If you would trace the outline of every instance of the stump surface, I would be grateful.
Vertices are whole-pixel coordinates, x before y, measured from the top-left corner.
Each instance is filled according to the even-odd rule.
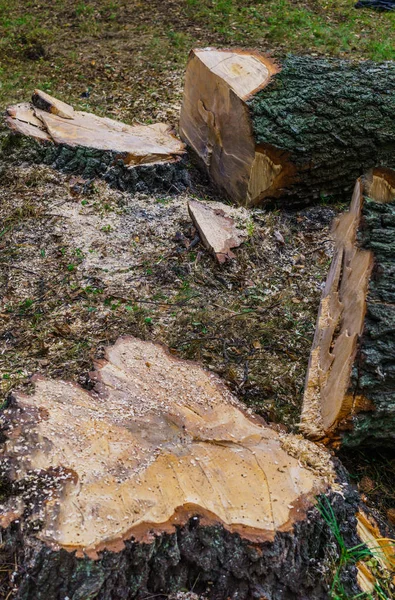
[[[313,504],[315,495],[326,490],[334,476],[324,455],[329,471],[323,475],[308,469],[286,451],[279,435],[243,409],[219,381],[200,367],[174,358],[160,346],[126,337],[107,350],[107,358],[93,375],[96,382],[96,392],[89,392],[72,383],[36,378],[34,396],[16,395],[16,405],[5,412],[10,422],[3,458],[8,463],[12,479],[21,480],[35,473],[38,478],[53,473],[62,490],[49,496],[41,507],[44,526],[37,536],[51,545],[94,557],[104,548],[120,550],[126,538],[144,539],[151,532],[171,531],[174,524],[181,524],[197,513],[208,523],[221,523],[229,530],[255,541],[273,540],[277,531],[291,531],[294,523],[304,517],[306,508]],[[311,445],[310,454],[319,456],[319,452]]]

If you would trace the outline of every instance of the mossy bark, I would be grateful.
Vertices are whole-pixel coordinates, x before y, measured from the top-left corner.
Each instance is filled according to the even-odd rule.
[[[116,553],[105,551],[97,561],[76,558],[74,553],[52,550],[13,524],[3,535],[3,551],[8,553],[17,566],[13,578],[16,592],[13,597],[19,600],[63,600],[67,597],[71,600],[131,600],[155,596],[164,598],[170,593],[182,590],[190,590],[214,600],[265,598],[269,600],[329,600],[329,589],[338,550],[330,530],[317,509],[309,510],[306,520],[296,524],[293,533],[278,533],[273,543],[255,544],[227,531],[221,526],[201,526],[198,517],[192,518],[186,525],[177,528],[173,534],[164,534],[154,537],[152,542],[144,544],[127,540],[124,551]],[[357,544],[355,515],[358,503],[358,495],[347,487],[344,494],[332,494],[330,501],[346,543],[353,545]],[[341,574],[346,589],[352,595],[358,592],[355,567],[349,565]]]
[[[253,132],[256,143],[275,163],[279,163],[290,172],[264,193],[264,202],[280,199],[288,204],[303,204],[320,199],[348,199],[357,178],[372,167],[395,167],[395,63],[390,62],[379,64],[364,62],[357,64],[342,60],[289,56],[282,65],[280,72],[273,77],[270,84],[251,98],[247,103],[250,110]]]
[[[3,140],[1,153],[5,160],[22,161],[48,165],[63,172],[79,175],[87,179],[102,178],[112,187],[132,193],[139,192],[150,194],[157,193],[171,194],[183,191],[190,185],[190,181],[186,158],[182,158],[173,162],[164,162],[145,164],[132,167],[125,165],[120,154],[114,152],[82,147],[74,147],[36,140],[18,134],[8,133]]]
[[[349,211],[344,212],[335,222],[333,231],[335,244],[334,256],[321,299],[315,335],[309,361],[301,420],[301,430],[309,437],[337,447],[366,445],[394,447],[395,435],[395,293],[394,284],[395,262],[395,173],[387,169],[374,169],[365,177],[357,180]]]
[[[352,374],[351,385],[354,394],[363,395],[375,409],[358,413],[353,420],[353,429],[345,434],[343,443],[351,446],[383,443],[393,446],[395,439],[395,269],[395,202],[383,204],[365,198],[362,210],[362,219],[358,237],[359,246],[374,252],[374,265],[369,285],[363,333],[359,343],[359,350]]]

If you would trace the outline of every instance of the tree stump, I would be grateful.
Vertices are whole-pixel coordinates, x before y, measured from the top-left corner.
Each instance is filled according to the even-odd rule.
[[[16,147],[21,146],[22,158],[44,163],[67,172],[77,173],[87,178],[102,177],[110,184],[123,190],[148,192],[152,193],[156,191],[168,192],[185,188],[189,181],[185,163],[185,145],[174,136],[170,127],[162,122],[151,125],[129,125],[107,118],[98,117],[90,113],[75,111],[72,106],[58,100],[36,89],[31,102],[8,107],[6,112],[5,123],[14,135],[9,137],[9,146]]]
[[[280,200],[287,206],[307,204],[323,197],[348,198],[357,177],[373,167],[395,167],[395,67],[393,63],[374,64],[367,62],[356,64],[341,60],[289,56],[281,66],[257,52],[241,50],[221,50],[207,48],[192,50],[188,61],[180,123],[180,136],[191,148],[217,188],[238,204],[249,206]]]
[[[36,377],[34,395],[16,393],[2,416],[4,440],[1,455],[4,474],[9,483],[9,497],[1,508],[4,546],[16,560],[15,597],[21,600],[56,600],[60,598],[113,600],[138,598],[187,589],[219,599],[231,598],[306,599],[312,600],[328,598],[325,576],[330,580],[336,549],[331,541],[331,533],[317,508],[317,497],[330,502],[345,539],[358,544],[356,535],[358,495],[340,482],[328,451],[300,437],[275,432],[240,404],[217,378],[197,365],[171,356],[162,346],[132,338],[121,338],[98,363],[92,377],[96,387],[90,391],[72,383]],[[348,571],[348,589],[358,591],[355,568]]]
[[[336,446],[342,444],[353,446],[364,444],[393,446],[395,438],[395,294],[394,282],[395,262],[395,172],[384,169],[375,169],[364,180],[358,179],[349,211],[341,215],[334,225],[335,253],[322,296],[306,381],[302,418],[302,432],[314,439],[321,439]]]

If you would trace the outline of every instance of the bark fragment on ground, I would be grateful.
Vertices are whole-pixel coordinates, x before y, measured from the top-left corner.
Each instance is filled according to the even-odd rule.
[[[381,444],[392,445],[395,437],[395,378],[393,337],[395,318],[395,297],[393,289],[395,234],[395,173],[385,169],[375,169],[363,180],[357,180],[350,209],[337,220],[334,227],[335,253],[322,296],[306,381],[302,418],[302,431],[314,439],[323,439],[336,445]]]
[[[191,199],[188,203],[188,210],[191,218],[198,231],[204,245],[214,256],[221,265],[230,259],[234,259],[235,255],[231,249],[239,246],[244,240],[246,236],[240,231],[236,227],[234,220],[225,213],[226,206],[224,204],[224,209],[218,208],[213,208],[200,202]]]
[[[326,598],[322,569],[329,559],[328,534],[315,506],[317,494],[329,498],[337,515],[347,523],[345,535],[355,539],[356,498],[345,485],[338,484],[329,453],[314,444],[294,436],[277,433],[243,408],[216,377],[195,364],[174,358],[161,346],[131,338],[121,338],[107,353],[92,376],[96,388],[90,392],[70,382],[36,378],[34,396],[16,394],[3,416],[4,433],[7,439],[2,450],[2,462],[17,494],[4,504],[1,517],[8,542],[11,546],[18,538],[19,573],[17,598],[54,598],[96,591],[98,598],[119,598],[120,588],[126,599],[142,596],[150,591],[167,593],[198,584],[195,591],[206,591],[214,598],[237,597],[247,598],[257,593],[275,598]]]
[[[72,106],[58,100],[39,90],[35,90],[31,103],[24,103],[8,107],[4,119],[11,132],[31,141],[31,149],[26,151],[26,156],[69,172],[80,173],[87,177],[100,176],[124,189],[144,190],[145,180],[151,178],[149,189],[153,191],[159,187],[162,178],[162,189],[168,191],[178,180],[181,187],[189,183],[183,159],[185,155],[185,145],[173,135],[171,127],[163,123],[148,125],[130,125],[108,118],[98,117],[90,113],[75,111]]]
[[[351,63],[346,61],[290,56],[279,66],[256,51],[205,49],[192,50],[187,67],[180,123],[180,136],[192,149],[216,186],[230,198],[240,204],[249,206],[279,200],[289,205],[306,204],[322,197],[345,197],[352,189],[356,178],[374,166],[393,167],[395,151],[395,67],[391,64]]]

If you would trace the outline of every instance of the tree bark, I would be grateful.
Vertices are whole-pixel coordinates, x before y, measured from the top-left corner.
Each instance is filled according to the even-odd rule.
[[[189,185],[189,178],[186,166],[184,145],[172,134],[170,127],[164,124],[157,124],[146,126],[137,125],[132,126],[88,113],[75,111],[72,107],[42,92],[36,90],[33,96],[33,104],[25,103],[8,107],[5,118],[6,125],[12,132],[3,149],[3,155],[15,154],[23,160],[46,164],[68,173],[79,174],[88,179],[101,177],[111,185],[125,191],[151,193],[160,192],[165,193],[179,191]]]
[[[395,265],[395,172],[385,169],[374,169],[366,179],[357,181],[350,210],[339,218],[334,226],[335,252],[321,302],[307,376],[302,417],[302,431],[314,439],[321,438],[334,445],[393,445],[395,438],[395,295],[393,281]]]
[[[346,199],[351,193],[356,178],[372,167],[395,167],[395,65],[391,63],[376,64],[365,62],[357,64],[341,60],[289,56],[279,68],[266,57],[251,53],[247,64],[245,51],[224,51],[206,49],[192,51],[188,62],[180,124],[180,135],[192,149],[218,189],[237,203],[248,206],[280,201],[286,206],[296,206],[323,199]],[[252,65],[259,60],[266,69],[255,70],[252,83]],[[241,81],[249,83],[243,87]]]
[[[317,495],[325,507],[330,503],[345,540],[352,545],[358,544],[357,527],[358,495],[348,487],[341,469],[337,471],[327,450],[296,436],[277,433],[247,411],[213,375],[192,363],[175,359],[160,346],[132,338],[121,338],[107,353],[91,377],[96,386],[91,392],[69,382],[36,378],[34,396],[16,393],[2,416],[4,441],[1,451],[3,477],[9,481],[9,491],[1,506],[0,523],[5,529],[3,551],[11,556],[16,599],[23,600],[97,599],[112,600],[140,598],[188,589],[215,599],[321,600],[327,597],[333,562],[340,552],[317,506]],[[342,573],[350,593],[358,591],[357,571],[353,566]]]

